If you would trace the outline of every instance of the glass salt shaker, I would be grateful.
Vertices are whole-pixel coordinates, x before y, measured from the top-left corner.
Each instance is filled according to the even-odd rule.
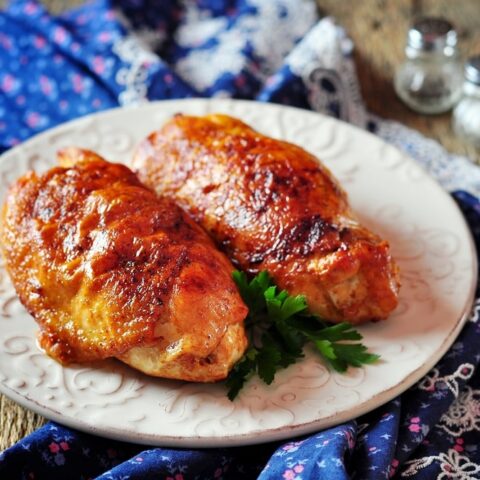
[[[421,113],[434,114],[441,113],[449,110],[457,103],[461,96],[463,79],[462,68],[457,49],[457,34],[452,24],[443,18],[428,17],[420,19],[413,24],[408,33],[405,51],[406,59],[396,72],[394,85],[397,94],[410,108]]]
[[[478,149],[480,149],[480,55],[468,59],[466,63],[464,72],[465,78],[463,89],[463,97],[454,110],[453,115],[453,127],[456,134],[461,138],[470,143]]]

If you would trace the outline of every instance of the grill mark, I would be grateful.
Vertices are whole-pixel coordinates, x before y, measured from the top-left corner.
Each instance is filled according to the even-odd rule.
[[[281,230],[278,234],[271,247],[263,252],[259,251],[253,252],[248,258],[249,263],[257,265],[266,259],[278,261],[282,261],[291,255],[307,256],[315,252],[321,251],[323,253],[331,252],[337,250],[342,245],[341,236],[342,234],[337,227],[324,220],[318,215],[311,216],[302,218],[300,222],[294,225]]]

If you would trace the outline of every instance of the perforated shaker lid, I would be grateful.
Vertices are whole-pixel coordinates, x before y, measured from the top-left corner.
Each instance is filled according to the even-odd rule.
[[[453,25],[446,19],[439,17],[426,17],[416,20],[409,30],[407,41],[407,46],[416,50],[427,51],[431,52],[435,51],[454,52],[457,44],[457,34]]]

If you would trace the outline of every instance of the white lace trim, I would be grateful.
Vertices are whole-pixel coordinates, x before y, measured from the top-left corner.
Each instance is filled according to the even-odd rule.
[[[125,106],[138,104],[146,101],[148,87],[147,86],[148,69],[147,64],[151,64],[159,61],[158,57],[154,54],[148,51],[142,43],[139,37],[134,34],[131,34],[118,40],[113,46],[113,50],[118,56],[127,66],[119,69],[116,74],[115,81],[124,88],[118,98],[120,105]]]
[[[470,461],[468,457],[461,455],[454,449],[449,449],[447,453],[441,453],[438,455],[424,457],[406,462],[407,467],[401,474],[402,477],[410,477],[418,473],[423,469],[429,466],[435,462],[439,462],[441,473],[435,478],[438,480],[448,479],[449,480],[478,480],[480,471],[480,465]]]
[[[460,395],[456,401],[451,405],[449,409],[441,418],[438,426],[451,435],[458,437],[466,432],[473,431],[480,431],[480,390],[474,390],[467,385],[464,390]]]
[[[309,92],[309,101],[312,108],[318,112],[329,113],[328,104],[335,98],[343,108],[340,113],[343,120],[348,121],[363,128],[366,126],[367,114],[361,96],[360,88],[351,54],[353,50],[353,45],[343,29],[335,24],[332,18],[328,17],[323,19],[311,30],[286,59],[286,63],[294,74],[302,78]],[[318,81],[322,78],[329,78],[336,88],[336,93],[330,94],[321,87]]]
[[[430,391],[434,391],[438,384],[443,384],[452,392],[455,397],[458,397],[459,393],[459,380],[468,380],[473,374],[475,368],[473,364],[467,363],[463,363],[457,367],[457,369],[451,375],[439,376],[439,370],[435,368],[419,382],[418,387],[421,390]]]
[[[477,323],[480,317],[480,298],[477,298],[474,303],[472,310],[468,318],[468,321],[473,323]]]
[[[451,154],[437,142],[424,136],[418,132],[397,122],[376,119],[380,129],[376,133],[382,138],[408,154],[420,163],[445,189],[450,191],[459,190],[464,190],[476,196],[480,196],[480,169],[465,157]]]
[[[112,50],[126,66],[121,68],[117,71],[115,79],[118,84],[123,87],[123,91],[119,95],[118,100],[121,106],[134,105],[145,102],[147,99],[148,83],[147,85],[148,71],[152,64],[161,63],[161,59],[153,52],[164,40],[163,32],[146,29],[138,30],[134,31],[129,22],[121,12],[117,10],[116,12],[117,16],[120,21],[130,33],[114,42]]]

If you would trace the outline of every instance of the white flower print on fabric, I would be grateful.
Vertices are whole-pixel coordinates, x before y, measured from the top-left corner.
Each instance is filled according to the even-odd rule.
[[[456,437],[460,436],[466,432],[475,430],[480,432],[480,390],[474,390],[470,387],[466,386],[464,391],[441,418],[438,426],[450,434]]]
[[[216,81],[225,74],[237,75],[245,68],[249,67],[245,49],[250,46],[261,63],[260,69],[251,69],[251,73],[263,80],[280,67],[286,55],[291,51],[297,40],[303,36],[316,22],[315,3],[303,0],[280,0],[274,1],[250,0],[249,4],[252,8],[252,13],[240,14],[234,25],[229,27],[227,18],[214,18],[207,16],[193,1],[185,2],[186,11],[185,22],[177,30],[175,40],[181,47],[190,48],[213,41],[207,48],[196,48],[175,63],[175,72],[199,91],[203,91],[213,86]]]
[[[245,45],[245,39],[242,33],[236,30],[226,32],[223,36],[228,36],[228,41],[222,41],[217,47],[201,50],[196,50],[177,62],[175,66],[176,73],[199,91],[203,91],[214,85],[217,80],[223,75],[229,73],[237,75],[241,72],[245,65],[245,57],[239,53]]]
[[[407,467],[401,474],[402,477],[409,477],[413,476],[423,469],[431,465],[435,462],[439,462],[441,473],[435,478],[438,480],[478,480],[480,472],[480,465],[472,462],[465,456],[461,455],[454,449],[449,449],[447,453],[441,453],[438,455],[424,457],[406,462]]]
[[[456,398],[459,394],[459,380],[466,380],[470,379],[474,372],[475,366],[469,363],[464,363],[459,365],[453,374],[442,376],[439,375],[439,371],[436,367],[419,382],[418,387],[421,390],[430,391],[434,391],[438,385],[442,385],[449,389]]]

